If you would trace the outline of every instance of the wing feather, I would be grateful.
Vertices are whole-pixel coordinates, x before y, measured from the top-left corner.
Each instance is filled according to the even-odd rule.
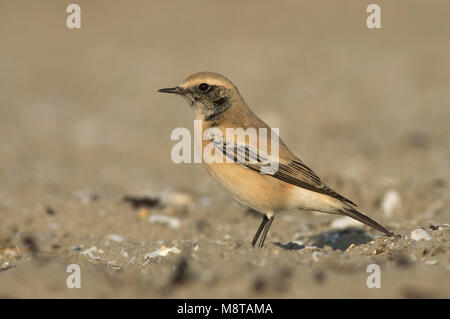
[[[278,161],[273,165],[274,161],[269,155],[262,152],[249,145],[236,144],[213,139],[212,142],[224,155],[246,168],[251,169],[262,174],[262,168],[270,166],[278,168],[271,176],[278,179],[293,185],[299,187],[330,196],[339,200],[345,203],[357,206],[355,203],[326,186],[316,174],[297,157],[288,162],[284,163]]]

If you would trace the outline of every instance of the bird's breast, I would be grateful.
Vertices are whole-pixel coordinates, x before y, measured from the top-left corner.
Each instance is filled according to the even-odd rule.
[[[252,170],[244,167],[237,163],[203,163],[206,170],[211,177],[220,187],[228,192],[241,204],[261,212],[275,212],[289,208],[290,199],[292,186],[280,181],[269,175],[263,175],[258,172]]]

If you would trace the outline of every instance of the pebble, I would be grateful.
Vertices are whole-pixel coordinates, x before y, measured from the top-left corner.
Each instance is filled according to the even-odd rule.
[[[424,264],[431,265],[436,265],[438,262],[438,260],[428,260],[424,262],[426,263]]]
[[[183,192],[173,192],[163,196],[163,202],[169,206],[171,206],[177,209],[178,210],[188,211],[192,209],[195,205],[195,203],[191,195],[188,194]]]
[[[82,255],[86,255],[91,258],[97,260],[98,260],[101,258],[93,253],[96,252],[98,252],[97,247],[94,246],[90,248],[85,250],[82,252],[81,253]]]
[[[305,242],[300,240],[294,240],[291,242],[299,246],[305,246]]]
[[[138,217],[142,220],[143,220],[147,219],[150,213],[150,211],[148,209],[144,208],[140,208],[138,212]]]
[[[313,252],[311,256],[312,256],[312,259],[316,262],[320,261],[319,260],[318,256],[322,255],[322,252],[316,251],[314,252]]]
[[[174,192],[167,196],[167,201],[172,204],[177,205],[183,206],[192,204],[193,202],[192,198],[189,194],[180,192]]]
[[[349,251],[355,247],[357,246],[353,243],[354,244],[352,244],[345,250],[348,251]]]
[[[107,237],[108,240],[113,241],[119,243],[123,242],[124,240],[123,236],[116,234],[112,234]]]
[[[411,232],[411,239],[417,241],[421,240],[425,240],[427,241],[432,239],[432,236],[422,228],[417,228]]]
[[[80,191],[76,191],[73,195],[85,205],[89,204],[90,203],[99,199],[99,197],[98,195],[87,190],[78,190]]]
[[[181,225],[181,223],[179,219],[175,217],[171,216],[162,215],[158,214],[152,214],[154,215],[150,215],[147,220],[151,223],[157,223],[168,224],[170,228],[175,229],[179,229]]]
[[[152,252],[149,253],[144,256],[145,259],[149,259],[160,256],[164,257],[168,255],[169,253],[173,253],[177,254],[181,252],[181,250],[176,247],[171,247],[169,248],[165,246],[161,246],[161,248]]]
[[[385,193],[385,194],[382,200],[381,207],[383,211],[385,217],[391,217],[395,211],[399,209],[401,206],[401,200],[400,196],[398,192],[394,190],[390,190]]]
[[[335,229],[342,229],[350,227],[362,227],[362,223],[352,218],[345,216],[347,217],[343,217],[333,220],[332,224],[331,222],[331,227]]]
[[[49,228],[52,230],[56,230],[60,228],[59,224],[55,222],[53,222],[49,224]]]

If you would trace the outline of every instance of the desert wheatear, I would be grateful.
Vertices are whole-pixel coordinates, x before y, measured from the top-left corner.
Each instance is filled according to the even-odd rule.
[[[203,163],[210,176],[223,188],[232,194],[237,201],[242,204],[264,214],[263,219],[252,241],[254,247],[262,232],[259,247],[263,246],[275,214],[280,211],[290,209],[297,209],[344,215],[349,216],[386,234],[392,236],[391,232],[370,218],[355,209],[356,204],[326,186],[317,175],[296,156],[288,148],[269,127],[250,110],[238,90],[233,83],[223,76],[212,72],[202,72],[190,76],[181,85],[171,88],[160,89],[159,92],[176,94],[184,97],[194,111],[196,120],[202,120],[202,128],[203,132],[213,128],[221,134],[210,134],[208,139],[202,140],[203,148],[212,141],[219,155],[224,157],[222,161]],[[261,129],[268,129],[266,149],[262,150],[262,143],[253,141],[245,135],[243,139],[235,136],[231,138],[225,132],[230,128],[255,129],[259,138]],[[268,160],[276,169],[270,173],[262,173],[262,169],[267,165]],[[270,148],[271,142],[276,136],[278,143],[278,153]],[[271,155],[276,152],[277,158]],[[230,158],[235,161],[227,162]]]

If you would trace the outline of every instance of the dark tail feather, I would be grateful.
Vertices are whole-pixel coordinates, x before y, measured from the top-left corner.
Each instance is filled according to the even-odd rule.
[[[342,213],[359,221],[380,231],[389,236],[394,236],[394,233],[388,230],[367,216],[361,213],[352,207],[348,207],[348,208],[341,210]]]

